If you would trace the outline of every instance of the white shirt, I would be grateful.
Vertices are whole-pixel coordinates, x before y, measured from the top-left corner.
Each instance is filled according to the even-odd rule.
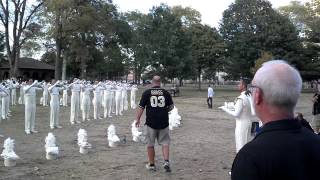
[[[213,88],[212,87],[208,87],[208,97],[213,97],[214,93]]]
[[[81,85],[79,84],[73,84],[72,87],[72,92],[80,92],[81,88]]]
[[[50,90],[50,94],[51,96],[54,95],[59,95],[59,91],[62,89],[58,87],[54,87]]]

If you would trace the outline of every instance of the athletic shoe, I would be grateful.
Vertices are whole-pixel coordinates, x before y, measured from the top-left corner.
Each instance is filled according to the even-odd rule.
[[[163,165],[164,168],[166,172],[171,172],[171,170],[170,165],[168,161],[165,161]]]
[[[156,169],[155,165],[151,166],[150,163],[147,163],[146,165],[146,169],[150,170],[151,171],[156,171]]]
[[[34,130],[30,131],[33,133],[38,133],[38,131]]]
[[[60,129],[63,127],[58,125],[56,126],[54,127]]]
[[[24,132],[28,135],[30,135],[32,133],[29,131]]]

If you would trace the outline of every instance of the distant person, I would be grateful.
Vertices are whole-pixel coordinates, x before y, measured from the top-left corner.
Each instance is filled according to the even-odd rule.
[[[236,147],[236,152],[238,153],[241,148],[250,140],[251,134],[252,116],[252,112],[250,101],[251,96],[252,95],[248,94],[247,88],[248,84],[248,80],[244,78],[245,79],[241,79],[239,83],[238,88],[241,93],[237,98],[235,102],[234,109],[235,110],[231,110],[226,107],[221,107],[222,110],[235,117],[236,119],[235,137]]]
[[[162,146],[162,150],[163,154],[164,162],[163,166],[166,172],[171,172],[169,161],[169,145],[170,141],[169,130],[168,125],[169,127],[169,117],[168,112],[172,110],[174,106],[173,103],[172,98],[169,92],[159,86],[161,82],[160,76],[154,76],[152,80],[152,87],[144,91],[141,98],[137,112],[137,119],[136,126],[140,126],[140,119],[145,108],[146,110],[146,117],[147,133],[146,138],[148,143],[147,148],[149,163],[145,165],[147,169],[155,171],[156,170],[155,165],[155,152],[154,148],[155,140],[157,139],[158,144]]]
[[[213,89],[209,84],[208,86],[208,95],[207,100],[208,108],[212,109],[213,105],[213,99],[214,93]]]
[[[317,90],[313,97],[313,110],[312,108],[313,119],[311,124],[313,129],[316,132],[314,133],[319,133],[320,127],[320,84],[317,84],[316,86]]]
[[[307,120],[305,119],[304,118],[302,113],[298,112],[296,113],[297,115],[295,118],[299,121],[302,126],[308,129],[312,132],[314,132],[314,131]]]
[[[37,80],[33,82],[33,79],[29,79],[26,86],[23,87],[25,104],[25,133],[28,135],[32,133],[38,133],[37,129],[36,131],[35,128],[35,123],[36,105],[36,91],[38,90],[42,90],[42,88],[39,88],[39,85]]]
[[[318,136],[307,129],[301,126],[300,122],[294,118],[294,110],[301,92],[302,84],[302,80],[298,71],[283,61],[276,60],[264,63],[260,69],[256,73],[252,82],[252,94],[256,114],[262,122],[263,126],[261,130],[252,141],[246,144],[238,153],[233,163],[231,176],[232,180],[314,180],[319,179],[319,174],[318,169],[320,162],[320,140]]]

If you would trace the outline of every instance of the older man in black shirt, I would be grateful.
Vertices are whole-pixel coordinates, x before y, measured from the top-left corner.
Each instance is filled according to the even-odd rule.
[[[169,147],[170,139],[168,125],[169,127],[169,119],[168,112],[172,110],[174,106],[170,93],[164,89],[160,87],[160,76],[154,76],[152,80],[152,88],[146,90],[143,94],[139,104],[139,108],[137,110],[137,119],[136,126],[140,126],[140,119],[143,112],[146,107],[146,116],[147,134],[146,138],[148,142],[148,147],[147,147],[149,162],[145,167],[150,170],[155,170],[155,164],[154,162],[155,152],[154,148],[155,140],[156,138],[158,142],[162,147],[164,159],[164,168],[167,173],[171,171],[169,163]]]
[[[294,110],[301,91],[302,81],[299,72],[283,61],[269,61],[262,66],[257,72],[253,80],[251,89],[255,108],[257,116],[261,119],[263,126],[261,130],[254,139],[243,147],[237,155],[233,163],[232,170],[232,180],[313,180],[320,179],[318,169],[320,162],[320,140],[318,136],[301,126],[300,122],[294,119]]]

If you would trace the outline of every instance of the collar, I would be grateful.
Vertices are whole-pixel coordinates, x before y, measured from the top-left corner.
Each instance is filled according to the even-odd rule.
[[[260,135],[266,133],[274,131],[278,131],[293,130],[298,130],[302,127],[299,121],[295,119],[281,119],[283,120],[279,120],[271,122],[270,122],[264,125],[261,130],[256,136],[255,138],[256,138]]]
[[[154,86],[151,88],[160,88],[160,86]]]

